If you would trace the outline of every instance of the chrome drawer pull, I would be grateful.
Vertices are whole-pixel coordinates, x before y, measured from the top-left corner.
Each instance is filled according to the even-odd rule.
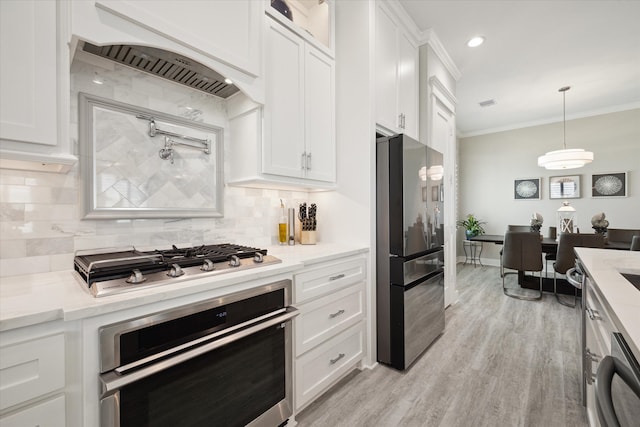
[[[332,365],[336,363],[340,360],[345,357],[345,354],[343,353],[339,353],[338,357],[334,359],[330,359],[330,364]]]
[[[340,315],[345,313],[345,310],[343,309],[340,310],[334,313],[329,314],[329,318],[333,319],[334,318]]]
[[[601,357],[596,354],[591,352],[589,348],[585,348],[585,355],[588,360],[588,363],[592,364],[592,362],[596,362],[596,363],[600,361]],[[585,375],[587,384],[591,385],[595,380],[596,378],[596,374],[591,370],[593,369],[586,368],[585,371]]]
[[[599,315],[597,310],[594,310],[589,307],[586,307],[586,311],[588,315],[591,320],[602,320],[602,319]]]
[[[597,362],[599,362],[601,357],[596,354],[591,352],[589,348],[586,348],[585,352],[587,357],[592,361]]]
[[[345,276],[345,274],[338,274],[340,275],[333,276],[328,279],[331,281],[332,281],[344,278]]]

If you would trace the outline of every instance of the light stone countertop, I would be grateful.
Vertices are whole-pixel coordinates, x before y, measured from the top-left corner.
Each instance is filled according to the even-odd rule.
[[[600,294],[604,297],[608,312],[612,315],[615,326],[622,334],[636,357],[640,361],[640,290],[637,289],[622,276],[618,271],[640,274],[640,251],[631,251],[585,248],[575,248],[576,252],[588,274],[595,282]]]
[[[294,273],[318,263],[366,253],[367,247],[354,245],[322,244],[312,245],[276,246],[266,248],[269,255],[273,255],[281,259],[282,263],[215,276],[192,279],[174,284],[169,284],[98,298],[93,297],[75,271],[71,270],[0,278],[0,332],[22,327],[57,320],[71,321],[95,316],[165,300],[212,290],[221,290],[220,295],[233,292],[236,285],[273,276]]]

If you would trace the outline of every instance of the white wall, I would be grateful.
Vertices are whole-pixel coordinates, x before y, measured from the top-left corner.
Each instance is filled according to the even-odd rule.
[[[549,176],[581,175],[581,198],[568,200],[577,212],[577,224],[581,232],[589,233],[593,232],[590,221],[593,215],[599,212],[605,212],[611,228],[640,228],[640,109],[627,111],[566,121],[566,138],[567,148],[582,148],[594,152],[595,161],[583,168],[564,171],[549,171],[537,166],[537,157],[547,152],[562,148],[562,122],[460,139],[459,144],[459,217],[471,212],[487,222],[485,229],[488,234],[503,234],[508,224],[528,224],[532,212],[540,212],[545,219],[541,232],[547,236],[549,226],[556,226],[556,211],[562,204],[562,199],[549,199]],[[591,198],[591,174],[628,171],[627,198]],[[541,200],[514,200],[514,179],[541,177]],[[483,261],[492,258],[497,262],[500,246],[484,244]],[[458,230],[458,239],[463,238],[463,230]]]
[[[368,366],[376,362],[375,285],[375,230],[375,133],[373,113],[374,93],[371,61],[374,41],[371,11],[372,3],[364,1],[339,1],[335,3],[336,9],[336,130],[337,144],[337,191],[311,194],[320,206],[330,206],[331,213],[322,219],[325,223],[318,232],[324,239],[334,242],[357,243],[371,247],[368,266],[367,317],[367,337],[372,337],[367,344]]]
[[[444,231],[445,275],[445,307],[458,301],[456,266],[456,231],[455,224],[457,213],[456,197],[457,193],[456,168],[457,142],[454,135],[455,123],[455,106],[452,102],[455,98],[456,82],[455,78],[429,43],[419,47],[420,57],[420,140],[434,148],[443,152],[445,174],[443,178],[445,200],[443,216]],[[438,90],[439,96],[436,95],[430,78],[434,78],[443,85],[448,93]],[[445,100],[438,97],[452,97],[446,100],[447,105],[441,104]]]

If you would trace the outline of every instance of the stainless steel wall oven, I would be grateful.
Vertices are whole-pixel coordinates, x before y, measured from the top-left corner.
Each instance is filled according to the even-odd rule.
[[[292,413],[292,346],[291,320],[298,313],[291,306],[291,280],[278,282],[206,301],[110,325],[100,328],[100,414],[102,427],[131,426],[199,426],[208,425],[273,427],[285,424]]]

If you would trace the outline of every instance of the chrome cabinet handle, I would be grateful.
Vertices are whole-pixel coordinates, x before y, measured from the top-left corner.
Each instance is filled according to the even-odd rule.
[[[586,307],[586,310],[587,314],[591,320],[602,320],[597,310],[593,310],[592,308],[588,307]]]
[[[340,310],[334,313],[329,314],[329,318],[333,319],[334,318],[340,315],[345,313],[345,311],[344,309],[340,309]]]
[[[403,113],[401,114],[402,118],[402,126],[400,126],[404,129],[406,129],[405,118],[406,120],[406,115]]]
[[[280,314],[267,320],[255,323],[255,320],[244,322],[234,327],[235,332],[228,335],[223,335],[227,331],[219,331],[166,351],[120,367],[101,375],[99,379],[101,384],[101,398],[108,396],[127,385],[206,353],[219,348],[232,342],[236,341],[273,326],[285,323],[298,315],[298,310],[290,307]],[[213,338],[217,338],[212,341],[206,341]],[[246,329],[239,329],[246,325]]]
[[[345,354],[343,353],[339,353],[338,357],[337,357],[334,359],[330,359],[330,364],[332,365],[336,363],[340,360],[345,357]]]
[[[338,274],[340,275],[333,276],[328,279],[331,281],[332,281],[340,279],[345,277],[345,274]]]
[[[304,170],[306,169],[306,152],[303,152],[301,156],[301,169]]]
[[[585,355],[590,366],[584,370],[587,384],[591,385],[596,379],[596,375],[591,368],[592,366],[592,361],[597,363],[600,361],[601,357],[596,354],[591,352],[589,348],[585,348]]]
[[[310,152],[308,155],[307,153],[307,169],[310,170],[312,169],[312,157]]]
[[[592,361],[597,362],[601,361],[600,360],[600,356],[599,356],[596,354],[591,352],[589,348],[586,348],[585,351],[586,356]]]

